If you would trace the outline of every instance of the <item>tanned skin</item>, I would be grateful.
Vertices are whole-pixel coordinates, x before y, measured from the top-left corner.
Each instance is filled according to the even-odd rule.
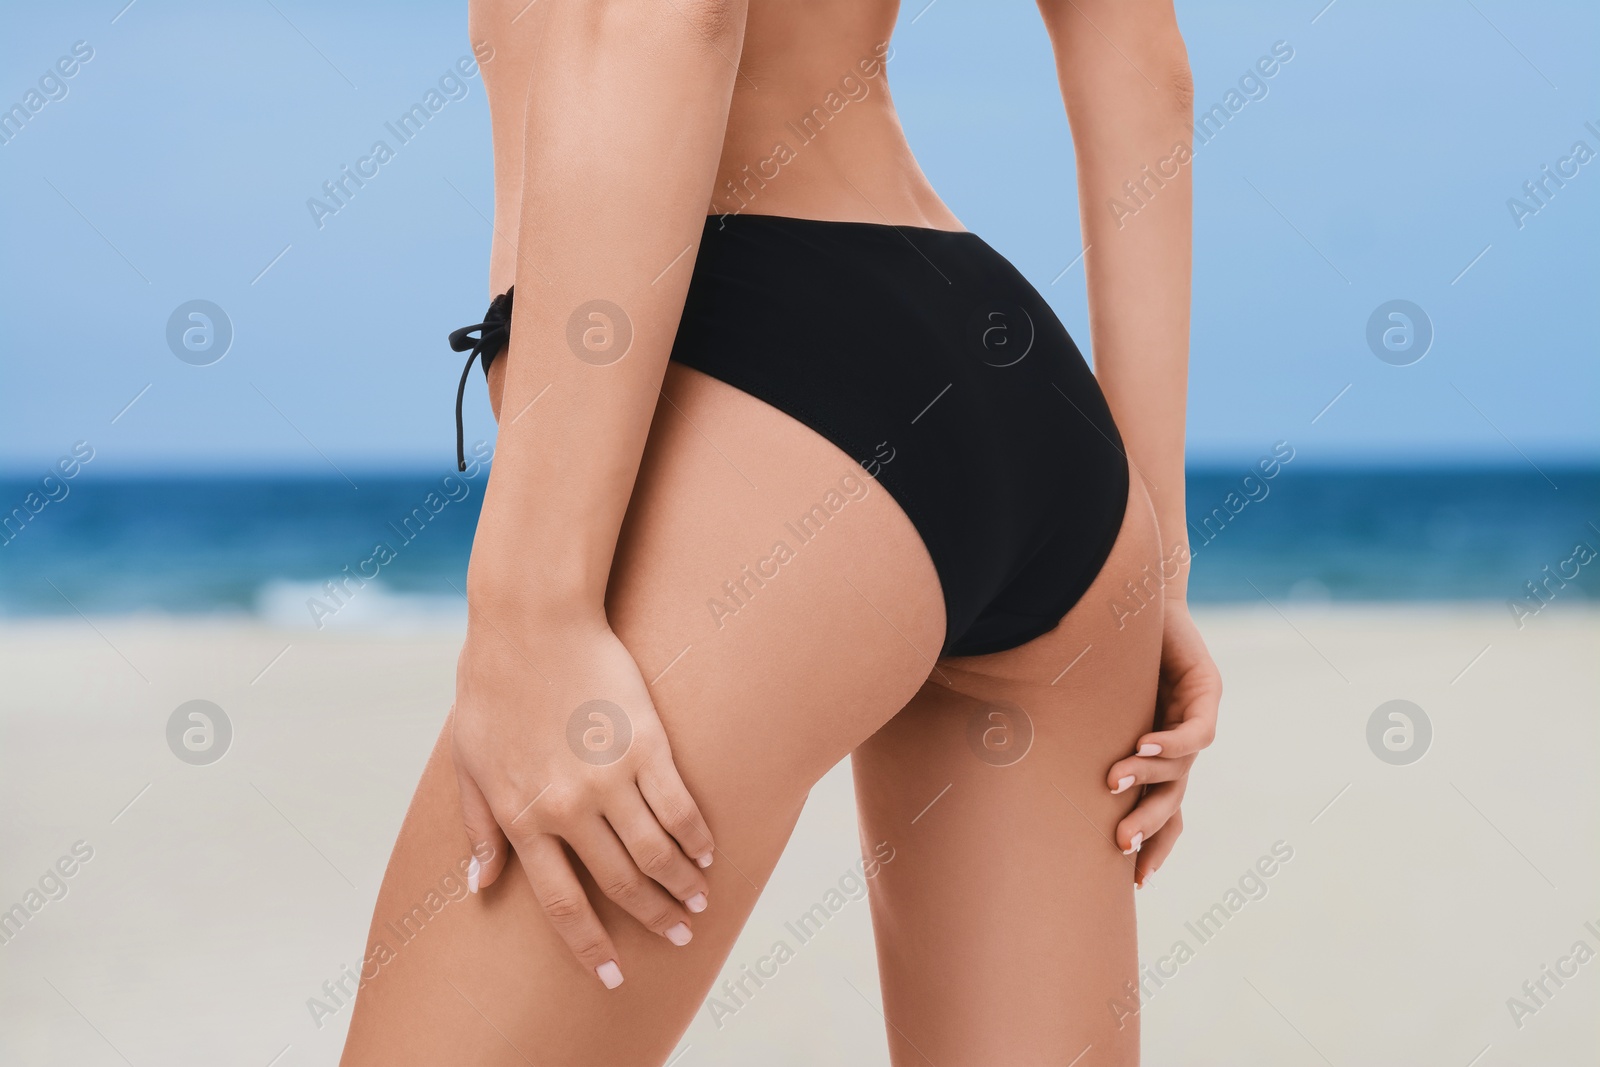
[[[1188,166],[1179,166],[1135,217],[1118,219],[1107,203],[1190,136],[1191,80],[1170,0],[1040,0],[1077,156],[1093,355],[1131,464],[1128,509],[1111,557],[1087,594],[1055,630],[1007,653],[940,659],[945,617],[938,577],[914,526],[857,461],[785,414],[668,358],[706,216],[735,211],[961,230],[917,167],[892,106],[885,60],[898,6],[890,0],[469,0],[469,33],[480,55],[493,119],[496,198],[489,294],[517,286],[511,344],[489,375],[500,435],[468,575],[469,620],[454,705],[418,786],[379,895],[343,1064],[663,1064],[703,1005],[816,780],[852,755],[892,1062],[1125,1065],[1139,1061],[1134,892],[1171,853],[1191,763],[1213,737],[1222,683],[1188,612],[1183,450],[1189,315],[1191,202]],[[830,490],[849,500],[805,551],[733,618],[717,620],[705,603]],[[748,176],[831,91],[850,101],[766,183]],[[1017,761],[982,759],[972,744],[973,722],[1012,731],[1024,717],[1033,738]],[[402,941],[394,922],[469,871],[478,891],[434,910]],[[1144,607],[1130,611],[1125,583],[1140,585]],[[611,350],[621,323],[632,333],[624,355]]]

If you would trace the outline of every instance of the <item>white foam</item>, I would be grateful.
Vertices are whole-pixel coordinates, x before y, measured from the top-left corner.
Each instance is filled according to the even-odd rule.
[[[268,625],[293,629],[396,633],[463,629],[467,617],[466,602],[455,592],[436,594],[392,591],[376,580],[333,597],[325,587],[314,582],[277,579],[264,584],[255,595],[255,616]]]

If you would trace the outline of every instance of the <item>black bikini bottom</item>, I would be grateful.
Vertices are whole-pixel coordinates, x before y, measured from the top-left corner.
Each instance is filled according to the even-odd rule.
[[[819,433],[854,459],[890,493],[915,526],[937,570],[948,616],[943,655],[978,655],[1014,648],[1053,629],[1088,589],[1109,555],[1124,518],[1130,479],[1120,436],[1097,382],[1069,335],[1042,297],[1006,259],[972,232],[764,215],[708,216],[671,358],[759,398]],[[507,343],[511,292],[496,298],[483,324],[452,333],[451,346],[491,360]]]

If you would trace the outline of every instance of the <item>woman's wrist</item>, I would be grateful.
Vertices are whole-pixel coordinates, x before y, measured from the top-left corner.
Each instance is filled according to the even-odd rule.
[[[1161,533],[1162,545],[1159,567],[1164,599],[1181,601],[1186,599],[1192,563],[1192,553],[1183,514],[1183,501],[1181,495],[1175,501],[1157,500],[1157,520]]]
[[[605,613],[604,586],[583,581],[560,567],[550,567],[532,560],[509,565],[481,559],[476,552],[468,568],[466,592],[469,608],[469,625],[479,621],[520,634],[605,629],[608,625]]]

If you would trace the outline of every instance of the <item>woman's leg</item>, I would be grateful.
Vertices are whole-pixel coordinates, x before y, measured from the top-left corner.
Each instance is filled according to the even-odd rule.
[[[871,881],[870,895],[892,1060],[899,1067],[995,1064],[1100,1067],[1138,1063],[1136,972],[1133,858],[1112,843],[1114,828],[1133,806],[1135,794],[1110,795],[1106,773],[1151,726],[1156,690],[1161,628],[1158,538],[1148,497],[1135,477],[1122,532],[1102,573],[1059,628],[1022,647],[996,655],[943,660],[912,703],[854,753],[852,761],[865,840],[890,842],[895,856]]]
[[[693,917],[693,942],[680,948],[647,931],[589,885],[591,899],[616,941],[624,984],[609,992],[570,956],[514,864],[491,889],[467,897],[449,876],[468,855],[446,729],[430,759],[399,836],[376,906],[366,967],[343,1060],[346,1065],[459,1064],[659,1064],[665,1060],[699,1008],[773,868],[813,783],[904,706],[926,679],[944,636],[943,600],[932,562],[905,514],[849,457],[801,424],[722,383],[676,364],[670,366],[611,578],[608,608],[613,627],[642,668],[683,777],[718,841],[707,911]]]
[[[617,942],[625,983],[607,993],[556,938],[515,864],[483,894],[466,897],[458,875],[468,857],[446,729],[426,766],[381,888],[344,1059],[345,1064],[660,1064],[697,1011],[771,870],[814,781],[899,709],[926,677],[943,638],[943,603],[931,561],[904,513],[849,457],[798,423],[723,384],[675,364],[669,370],[613,570],[607,609],[614,628],[640,664],[669,737],[678,768],[717,837],[708,910],[693,917],[694,941],[680,949],[645,931],[590,886],[590,896]],[[471,0],[468,21],[474,47],[489,45],[481,68],[490,103],[495,149],[495,224],[490,276],[493,295],[510,287],[520,269],[538,269],[518,256],[525,103],[534,26],[523,1]],[[488,374],[497,414],[507,357],[502,354]],[[792,558],[774,559],[780,541]]]

